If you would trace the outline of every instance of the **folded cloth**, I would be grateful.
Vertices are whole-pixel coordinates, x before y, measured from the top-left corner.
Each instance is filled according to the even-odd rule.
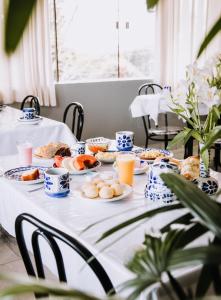
[[[133,118],[148,115],[155,123],[155,125],[158,125],[158,116],[161,111],[160,107],[161,101],[164,97],[160,92],[156,94],[140,95],[136,97],[133,101],[130,106],[131,113]]]

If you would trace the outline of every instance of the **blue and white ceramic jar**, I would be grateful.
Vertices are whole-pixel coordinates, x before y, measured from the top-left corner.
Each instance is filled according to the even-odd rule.
[[[46,170],[44,174],[44,186],[45,192],[48,196],[58,198],[67,196],[70,191],[69,182],[69,174],[66,169],[62,168],[51,168],[47,170]]]
[[[131,151],[133,147],[134,137],[134,133],[130,131],[119,131],[121,132],[116,132],[116,146],[119,151]]]
[[[31,120],[35,118],[36,114],[36,112],[35,108],[29,108],[31,107],[27,108],[28,107],[24,108],[23,109],[23,118],[26,120]]]
[[[218,189],[218,181],[214,178],[210,176],[210,172],[209,168],[207,169],[201,157],[200,158],[200,168],[199,177],[193,181],[195,182],[194,183],[204,192],[208,195],[210,196],[215,195]],[[200,151],[203,146],[203,144],[200,144]]]
[[[85,154],[85,147],[86,143],[82,141],[79,141],[78,143],[77,141],[73,148],[74,150],[74,154],[77,155],[81,154]]]
[[[168,158],[164,158],[159,161],[154,163],[153,164],[150,168],[148,174],[148,182],[145,188],[145,197],[152,201],[160,201],[164,203],[171,203],[177,199],[176,195],[169,189],[163,181],[160,176],[161,173],[179,173],[179,170],[177,165],[173,163],[170,162]]]

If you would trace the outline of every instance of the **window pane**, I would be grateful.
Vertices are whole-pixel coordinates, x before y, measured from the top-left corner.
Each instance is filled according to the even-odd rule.
[[[154,62],[155,34],[155,11],[147,11],[146,4],[146,0],[119,0],[120,28],[120,34],[119,38],[120,42],[120,77],[151,77],[153,73]]]
[[[117,0],[56,0],[57,32],[58,57],[59,77],[59,81],[83,80],[111,78],[117,77],[117,56],[118,32],[116,28],[117,12]],[[52,54],[55,53],[55,43],[53,43]],[[54,55],[51,56],[55,59]]]

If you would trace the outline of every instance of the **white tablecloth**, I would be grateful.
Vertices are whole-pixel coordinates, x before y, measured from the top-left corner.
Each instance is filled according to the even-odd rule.
[[[0,155],[8,155],[17,153],[16,145],[16,141],[25,140],[30,141],[33,145],[33,147],[44,145],[50,142],[56,142],[58,141],[66,143],[71,146],[76,142],[76,138],[66,124],[53,120],[47,118],[43,118],[38,124],[34,125],[23,124],[17,120],[22,116],[22,112],[20,110],[9,107],[5,107],[0,113]]]
[[[149,115],[150,119],[152,119],[155,123],[155,125],[158,125],[158,117],[160,113],[172,112],[171,111],[169,107],[168,98],[169,100],[168,95],[166,95],[162,93],[156,93],[158,94],[154,94],[140,95],[136,96],[132,103],[131,102],[130,108],[131,114],[133,118],[138,117],[146,116]],[[204,104],[200,104],[199,109],[199,113],[204,116],[208,114],[208,107]]]
[[[27,192],[35,186],[28,186],[17,183],[13,183],[5,178],[0,178],[0,188],[1,192],[0,203],[0,222],[7,232],[14,236],[14,224],[16,217],[20,214],[25,212],[33,215],[51,225],[58,228],[82,242],[92,253],[96,255],[110,277],[114,285],[116,286],[133,276],[127,269],[124,264],[136,248],[140,246],[144,238],[144,232],[159,228],[173,219],[175,215],[178,216],[178,212],[167,213],[154,218],[137,228],[126,236],[113,243],[114,240],[126,231],[120,232],[96,245],[95,242],[101,235],[104,231],[129,218],[156,206],[157,205],[147,201],[144,197],[144,189],[147,178],[146,174],[135,176],[135,182],[133,194],[126,199],[119,201],[107,203],[98,203],[100,201],[80,199],[77,190],[80,184],[95,174],[91,173],[84,175],[78,175],[72,176],[71,187],[71,192],[68,197],[61,199],[57,199],[46,196],[43,189],[32,193]],[[77,282],[77,287],[88,291],[98,293],[97,287],[93,286],[85,285],[85,277],[81,280],[78,273],[82,268],[76,268],[72,267],[70,262],[69,270],[71,275],[70,277],[75,279],[75,287]],[[0,167],[4,170],[17,166],[17,161],[16,156],[0,157]],[[80,232],[87,226],[101,219],[110,217],[116,215],[79,236]],[[39,165],[52,166],[52,160],[42,160],[34,159],[34,164]],[[45,255],[47,259],[45,263],[54,273],[55,271],[49,258]],[[111,165],[103,165],[100,170],[113,170]],[[111,245],[107,249],[98,255],[99,252],[108,245]]]

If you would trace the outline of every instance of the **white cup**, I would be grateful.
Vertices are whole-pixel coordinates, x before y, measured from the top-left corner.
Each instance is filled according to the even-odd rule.
[[[58,198],[62,197],[66,197],[70,191],[69,180],[69,173],[66,169],[62,168],[50,168],[44,172],[44,186],[45,192],[48,196]]]
[[[30,166],[32,163],[32,150],[33,148],[31,143],[27,142],[17,142],[17,147],[19,160],[19,164],[22,166]]]

